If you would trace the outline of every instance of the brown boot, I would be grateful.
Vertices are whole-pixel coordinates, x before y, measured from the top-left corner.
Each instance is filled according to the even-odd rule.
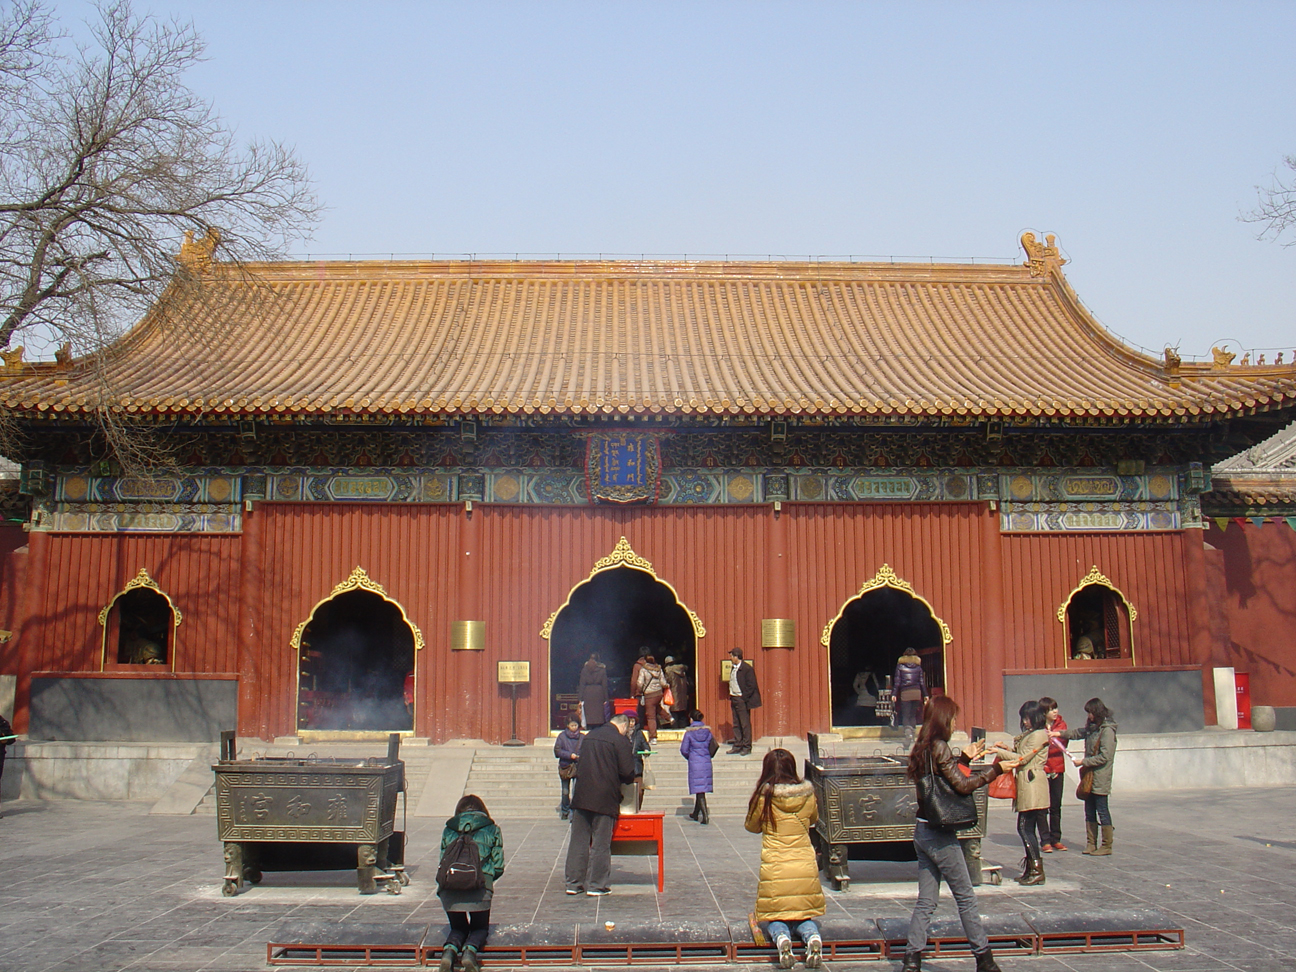
[[[1098,839],[1098,824],[1095,822],[1090,822],[1086,821],[1086,847],[1082,854],[1089,855],[1093,855],[1097,849]]]
[[[1114,826],[1108,825],[1101,826],[1102,842],[1101,846],[1092,852],[1092,856],[1110,856],[1112,852],[1114,837]]]
[[[1032,886],[1045,884],[1045,875],[1041,858],[1030,859],[1026,872],[1016,882],[1023,886]]]

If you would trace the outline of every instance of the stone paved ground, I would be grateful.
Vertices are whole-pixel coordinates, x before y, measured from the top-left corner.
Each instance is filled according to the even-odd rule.
[[[351,872],[299,875],[267,874],[262,885],[230,900],[220,896],[221,856],[213,817],[150,817],[142,804],[7,803],[0,825],[0,971],[53,970],[265,970],[265,941],[282,918],[376,922],[439,921],[443,918],[432,884],[440,822],[410,819],[409,865],[413,883],[400,895],[357,896]],[[1092,859],[1075,852],[1047,857],[1048,884],[1042,889],[984,888],[979,897],[985,914],[1152,905],[1179,915],[1187,930],[1188,949],[1176,952],[1005,959],[1004,970],[1106,972],[1110,970],[1296,970],[1296,787],[1116,795],[1113,802],[1118,830],[1114,857]],[[752,907],[760,842],[735,819],[715,820],[706,828],[678,816],[667,821],[667,881],[665,894],[656,894],[651,858],[615,858],[614,893],[603,899],[565,896],[561,878],[565,828],[557,821],[503,821],[509,870],[498,886],[494,922],[704,919],[742,920]],[[851,890],[830,895],[826,929],[844,917],[902,917],[912,908],[914,865],[855,864]],[[994,800],[985,850],[986,859],[1013,866],[1020,856],[1010,810]],[[1082,825],[1078,804],[1068,803],[1064,825],[1073,842]],[[970,969],[969,959],[925,963],[931,970]],[[895,969],[899,963],[858,962],[857,968]],[[941,914],[953,914],[951,903],[943,896]]]

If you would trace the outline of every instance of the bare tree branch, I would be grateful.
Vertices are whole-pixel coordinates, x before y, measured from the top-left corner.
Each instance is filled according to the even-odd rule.
[[[170,289],[182,288],[190,309],[225,300],[238,288],[205,287],[205,265],[177,263],[176,257],[186,236],[219,246],[215,258],[237,270],[257,261],[281,258],[289,245],[310,235],[320,211],[306,168],[290,148],[273,141],[240,142],[214,109],[183,84],[184,73],[203,57],[203,43],[191,24],[137,15],[128,0],[107,0],[98,7],[91,43],[66,56],[59,45],[64,36],[41,0],[18,0],[0,13],[0,348],[24,342],[44,348],[69,347],[82,367],[99,368],[117,339]],[[180,338],[211,349],[219,346],[219,322],[230,318],[213,305],[202,314],[158,315]],[[113,407],[124,391],[110,387],[105,377],[99,423],[110,447],[124,459],[142,456]]]
[[[1283,246],[1296,245],[1296,231],[1289,240],[1282,238],[1286,232],[1296,230],[1296,155],[1289,155],[1284,158],[1284,164],[1293,174],[1285,176],[1281,171],[1275,171],[1271,185],[1267,187],[1257,185],[1258,207],[1242,215],[1244,221],[1264,224],[1257,238],[1278,240]]]

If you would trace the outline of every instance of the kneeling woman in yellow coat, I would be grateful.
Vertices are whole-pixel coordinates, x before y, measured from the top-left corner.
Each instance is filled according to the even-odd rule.
[[[798,776],[795,757],[786,749],[773,749],[765,755],[760,779],[750,799],[745,824],[747,831],[762,834],[761,859],[755,916],[757,920],[769,922],[769,933],[777,945],[780,968],[789,969],[794,964],[789,923],[795,923],[797,934],[805,944],[805,966],[818,969],[822,963],[822,941],[816,919],[825,913],[825,899],[820,882],[816,855],[810,839],[810,831],[819,817],[812,785]]]

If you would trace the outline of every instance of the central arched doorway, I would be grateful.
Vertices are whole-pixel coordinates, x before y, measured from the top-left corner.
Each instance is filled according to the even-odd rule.
[[[647,648],[662,665],[668,656],[686,667],[686,678],[691,700],[696,698],[696,639],[706,634],[696,615],[680,603],[674,588],[657,577],[650,563],[634,554],[623,536],[612,554],[598,562],[588,578],[572,589],[565,604],[549,619],[540,634],[549,641],[550,697],[550,730],[560,729],[575,710],[581,668],[594,652],[606,668],[610,699],[626,699],[635,695],[630,675],[641,649]]]
[[[945,690],[944,649],[950,638],[948,626],[934,614],[929,603],[915,593],[911,585],[896,576],[888,565],[883,565],[876,577],[865,583],[857,594],[844,604],[837,617],[825,627],[822,641],[829,653],[829,685],[833,728],[845,728],[891,725],[890,717],[877,715],[876,700],[906,648],[913,648],[922,660],[926,683],[931,690]]]
[[[414,721],[414,690],[415,652],[423,643],[417,628],[408,621],[400,605],[386,597],[381,588],[358,567],[348,580],[314,608],[309,619],[299,627],[295,637],[298,647],[298,697],[296,726],[299,731],[334,732],[412,732]]]

